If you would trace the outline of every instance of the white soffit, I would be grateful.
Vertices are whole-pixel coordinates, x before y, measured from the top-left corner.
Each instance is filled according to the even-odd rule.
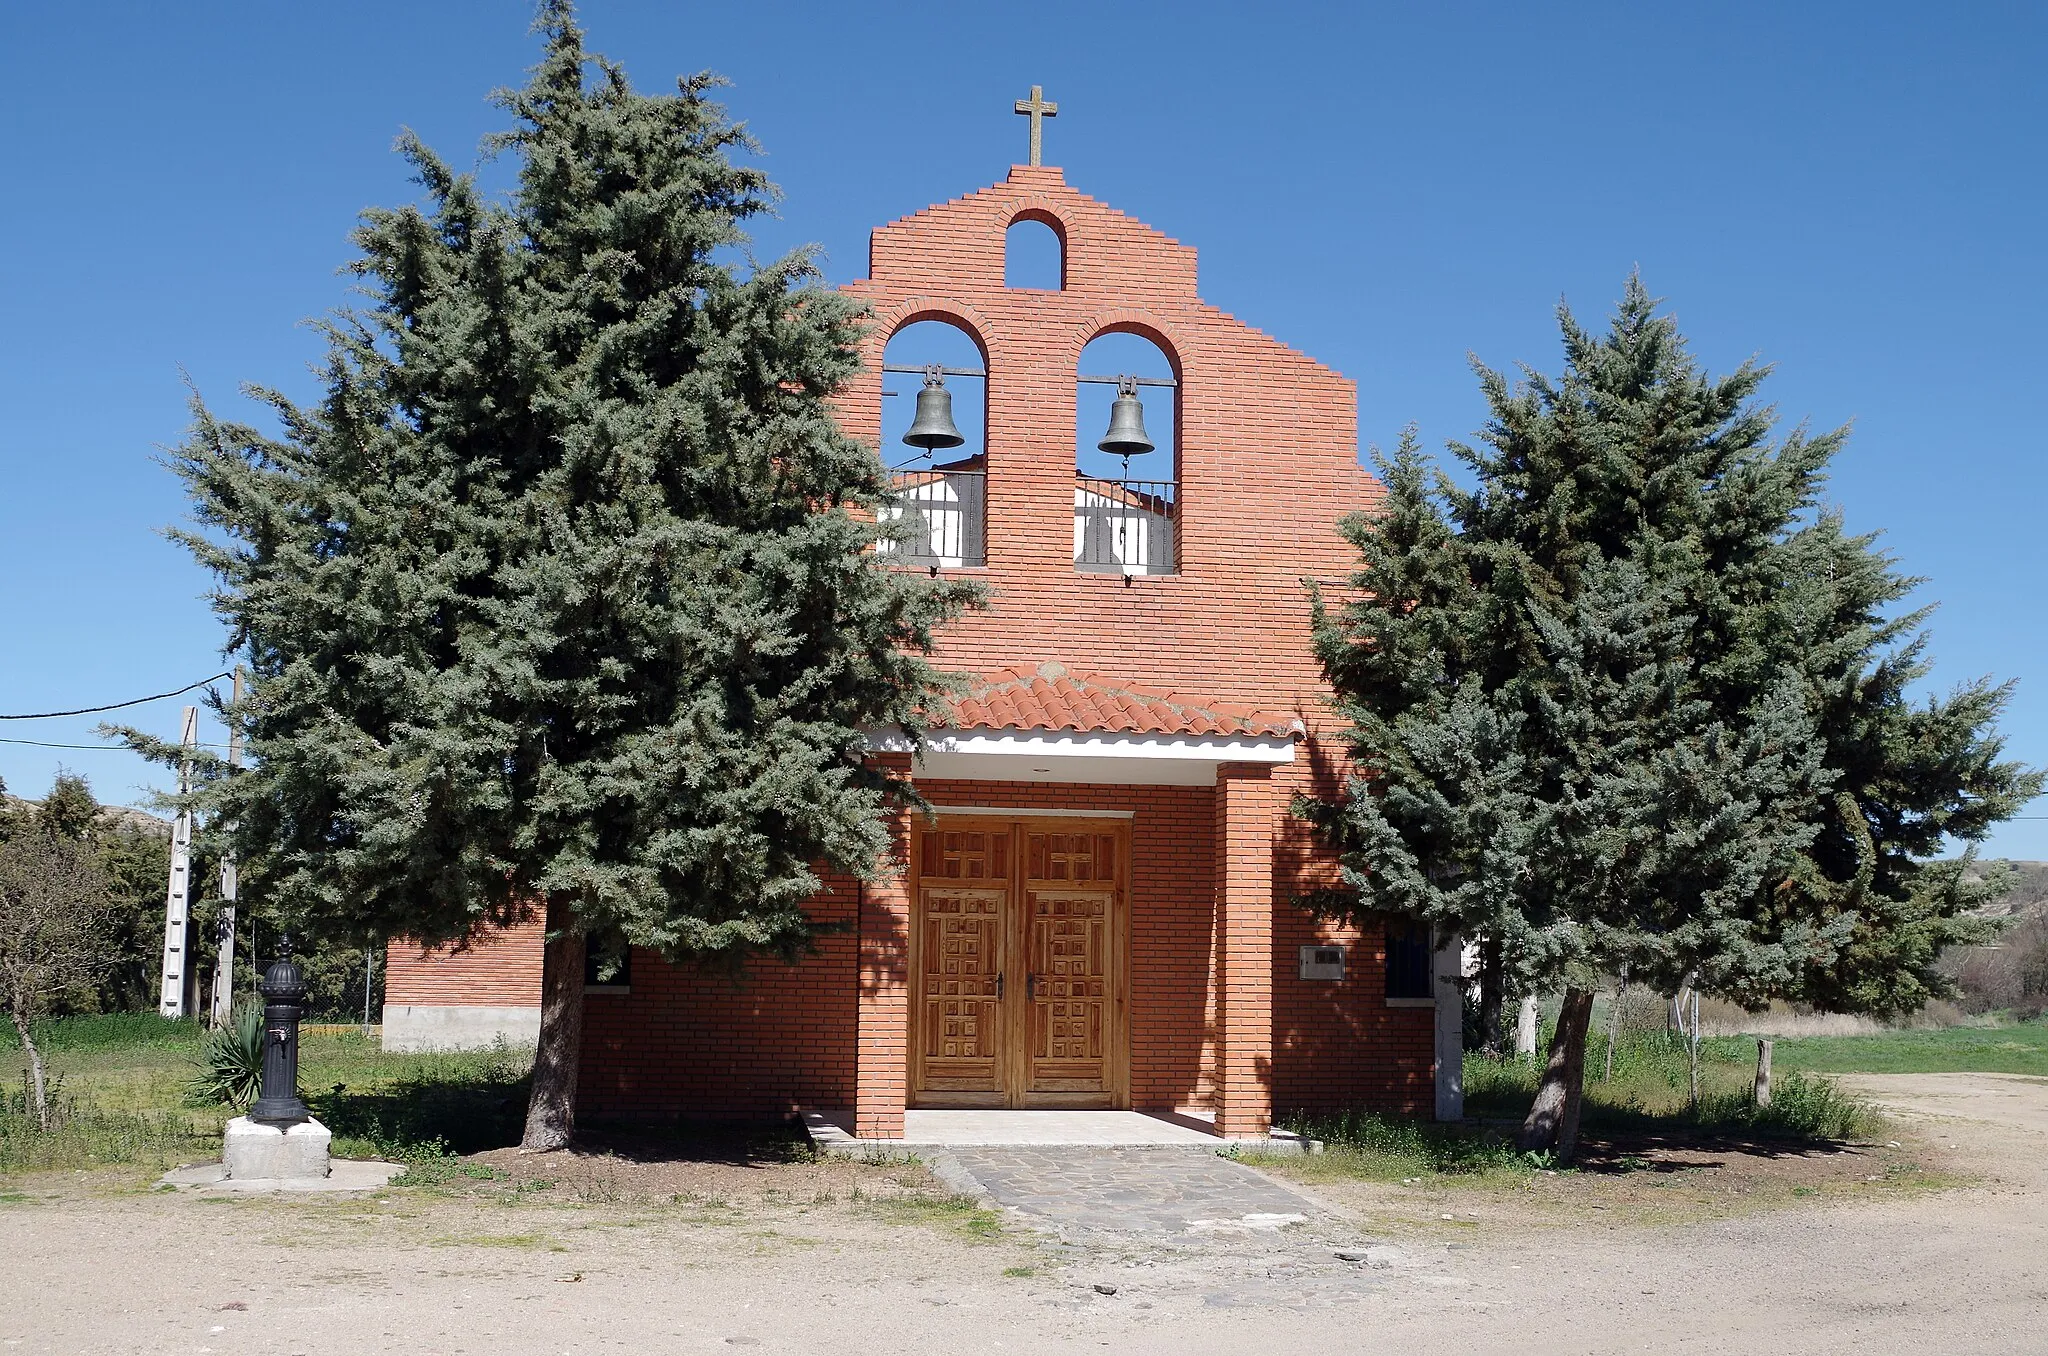
[[[1179,736],[1107,732],[938,730],[931,733],[915,767],[916,775],[938,779],[1109,784],[1206,786],[1215,784],[1217,764],[1227,762],[1280,764],[1295,760],[1293,738],[1238,736]],[[897,731],[869,735],[869,746],[879,751],[909,752],[912,744]]]

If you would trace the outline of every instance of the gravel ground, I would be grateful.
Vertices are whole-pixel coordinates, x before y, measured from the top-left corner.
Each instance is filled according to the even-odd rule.
[[[1849,1079],[1896,1110],[1901,1150],[1966,1184],[1939,1191],[1851,1191],[1856,1161],[1822,1163],[1820,1194],[1794,1203],[1777,1194],[1695,1210],[1616,1209],[1547,1180],[1517,1202],[1482,1196],[1437,1216],[1398,1187],[1295,1185],[1328,1207],[1283,1226],[1222,1220],[1176,1234],[1073,1229],[949,1201],[916,1166],[721,1164],[649,1181],[615,1160],[551,1159],[513,1164],[520,1178],[346,1198],[223,1198],[158,1193],[94,1176],[28,1181],[0,1194],[0,1353],[552,1353],[728,1351],[1033,1352],[1263,1352],[1276,1349],[1417,1352],[2048,1352],[2048,1081],[1978,1074]]]

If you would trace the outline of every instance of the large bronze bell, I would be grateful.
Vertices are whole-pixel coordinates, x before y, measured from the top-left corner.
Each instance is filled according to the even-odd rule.
[[[905,444],[929,451],[957,447],[966,442],[953,420],[950,393],[946,390],[940,366],[927,367],[923,388],[918,392],[914,422],[902,439]]]
[[[1108,431],[1098,445],[1100,451],[1126,457],[1150,452],[1156,449],[1144,426],[1142,405],[1136,394],[1136,381],[1129,376],[1119,379],[1119,393],[1113,404]]]

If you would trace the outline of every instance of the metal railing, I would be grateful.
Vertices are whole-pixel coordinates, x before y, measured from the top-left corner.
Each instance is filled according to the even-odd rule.
[[[1074,555],[1076,570],[1134,575],[1170,574],[1176,571],[1177,482],[1095,478],[1077,475],[1074,502]]]
[[[986,563],[986,472],[937,468],[916,468],[891,471],[892,494],[879,511],[880,521],[899,528],[896,540],[879,542],[877,550],[893,563],[946,568],[981,566]]]

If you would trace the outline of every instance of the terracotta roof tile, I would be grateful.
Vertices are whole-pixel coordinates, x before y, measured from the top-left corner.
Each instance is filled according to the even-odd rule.
[[[1260,711],[1242,703],[1208,700],[1158,686],[1068,670],[1061,664],[1049,662],[1034,666],[1018,666],[978,675],[967,692],[953,699],[952,728],[1116,732],[1167,735],[1288,737],[1303,733],[1302,721],[1292,715]]]

